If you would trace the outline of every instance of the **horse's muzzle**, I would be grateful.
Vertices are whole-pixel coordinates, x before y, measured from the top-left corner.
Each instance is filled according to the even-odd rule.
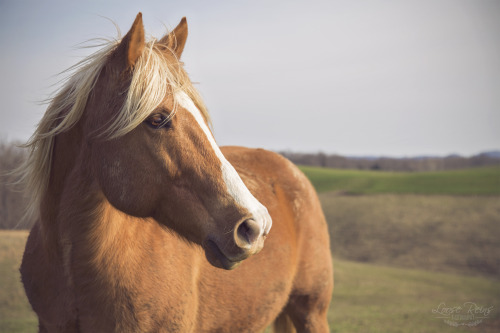
[[[253,218],[249,218],[244,220],[235,227],[231,240],[208,237],[203,243],[205,254],[207,259],[213,266],[230,270],[236,268],[242,261],[255,254],[261,251],[264,246],[264,242],[268,234],[271,227],[271,220],[266,209],[266,218],[257,220]],[[224,246],[221,249],[221,244]]]
[[[215,242],[208,238],[203,244],[204,249],[205,251],[205,255],[210,264],[216,267],[221,268],[228,270],[231,270],[237,267],[241,262],[241,260],[234,261],[228,258],[220,249]]]

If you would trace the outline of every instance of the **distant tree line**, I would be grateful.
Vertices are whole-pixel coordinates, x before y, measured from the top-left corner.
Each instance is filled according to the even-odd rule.
[[[456,155],[452,155],[445,157],[429,157],[399,158],[379,157],[375,158],[351,157],[342,156],[334,154],[314,153],[281,152],[279,153],[296,164],[301,165],[345,169],[373,170],[396,171],[437,171],[486,166],[500,166],[500,157],[497,157],[497,152],[479,154],[471,157],[464,157]]]

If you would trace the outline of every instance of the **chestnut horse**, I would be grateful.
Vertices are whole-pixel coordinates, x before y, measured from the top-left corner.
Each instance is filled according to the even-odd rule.
[[[29,300],[39,319],[39,332],[259,332],[274,322],[275,327],[306,332],[328,332],[327,314],[333,287],[333,274],[327,226],[315,191],[304,175],[285,158],[265,150],[217,146],[209,126],[209,114],[179,61],[187,36],[187,24],[184,17],[176,28],[160,40],[146,41],[140,12],[129,32],[119,41],[111,41],[76,66],[73,73],[53,99],[28,145],[32,151],[23,169],[25,182],[33,195],[31,211],[37,219],[28,239],[21,267],[22,280]]]

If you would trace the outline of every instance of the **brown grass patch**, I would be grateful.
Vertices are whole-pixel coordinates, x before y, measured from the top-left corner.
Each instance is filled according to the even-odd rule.
[[[377,263],[402,267],[478,275],[500,276],[500,197],[465,197],[443,196],[404,195],[343,196],[332,193],[323,193],[320,197],[330,228],[333,255],[337,257],[363,262]]]

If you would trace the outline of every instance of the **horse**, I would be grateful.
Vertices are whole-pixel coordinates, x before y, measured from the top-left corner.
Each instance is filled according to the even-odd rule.
[[[333,272],[327,225],[315,190],[301,171],[284,157],[270,151],[232,146],[220,147],[215,142],[207,109],[188,76],[180,59],[185,45],[188,31],[185,18],[161,39],[146,39],[140,12],[124,38],[104,42],[99,50],[78,63],[52,99],[32,137],[26,144],[30,148],[29,156],[22,168],[24,181],[32,196],[29,212],[36,220],[28,238],[20,270],[26,294],[38,320],[39,332],[259,332],[272,325],[277,330],[308,332],[328,332],[327,314],[333,289]]]

